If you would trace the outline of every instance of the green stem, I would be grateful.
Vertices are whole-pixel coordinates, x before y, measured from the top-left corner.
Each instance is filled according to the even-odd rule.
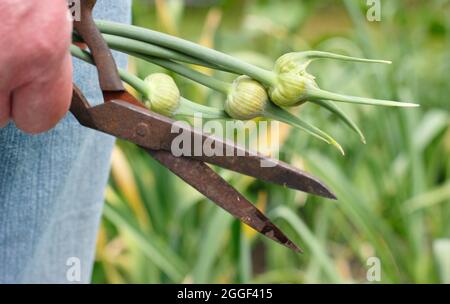
[[[103,36],[108,45],[114,49],[145,60],[163,67],[179,74],[183,76],[220,92],[227,94],[231,85],[229,84],[211,77],[185,66],[167,59],[171,59],[196,64],[203,64],[196,59],[177,52],[131,39],[105,34]],[[79,42],[79,40],[76,34],[74,39]]]
[[[179,52],[155,45],[143,42],[138,40],[126,38],[124,37],[106,34],[102,34],[103,38],[107,43],[109,47],[115,50],[127,53],[133,52],[134,53],[138,53],[149,56],[172,60],[205,67],[212,69],[230,72],[230,71],[218,65],[210,64],[206,62]],[[72,33],[72,40],[75,42],[83,42],[82,38],[75,33]]]
[[[364,143],[365,145],[366,141],[365,136],[359,128],[347,114],[334,103],[330,101],[326,100],[320,100],[316,99],[318,100],[312,100],[311,102],[318,104],[320,106],[325,108],[334,114],[339,118],[353,130],[358,134],[363,144]]]
[[[182,97],[180,99],[180,107],[177,111],[176,115],[193,116],[197,113],[202,113],[204,116],[204,118],[210,118],[220,119],[229,118],[229,116],[222,110],[198,104]],[[145,82],[138,77],[122,69],[118,68],[119,76],[120,74],[121,79],[131,86],[142,95],[147,98],[148,90]],[[91,64],[94,64],[91,55],[87,52],[74,45],[70,45],[70,51],[73,56]]]
[[[375,63],[390,64],[393,62],[385,60],[368,59],[348,56],[333,53],[329,52],[317,51],[305,51],[303,52],[296,52],[293,58],[295,60],[303,60],[326,59],[333,59],[337,60],[357,62],[368,63]]]
[[[331,100],[339,102],[345,102],[350,103],[371,105],[382,106],[405,107],[418,107],[418,104],[400,102],[385,100],[374,99],[362,97],[351,96],[329,92],[318,88],[311,88],[308,93],[310,100],[315,100],[319,99]]]
[[[144,81],[138,77],[133,74],[129,73],[128,72],[120,68],[118,69],[121,79],[131,86],[136,90],[142,94],[143,96],[147,97],[148,93],[148,89]]]
[[[236,73],[246,75],[268,86],[274,85],[276,80],[275,73],[258,67],[223,53],[180,38],[143,28],[108,21],[96,20],[97,26],[101,32],[135,39],[169,48],[209,62],[211,64],[217,64],[235,72]]]
[[[187,116],[192,116],[192,113],[202,113],[202,118],[207,119],[232,119],[228,115],[224,110],[206,106],[196,103],[190,101],[182,97],[180,100],[180,108],[176,111],[174,115]]]
[[[121,79],[127,83],[140,93],[145,96],[147,96],[148,90],[145,82],[138,77],[122,69],[118,68],[119,76],[120,74]],[[91,64],[94,64],[91,55],[87,52],[74,45],[70,45],[70,50],[71,54],[79,59]]]
[[[140,58],[155,64],[172,71],[194,81],[212,89],[220,92],[227,95],[232,85],[228,83],[215,78],[204,74],[181,64],[172,61],[144,55],[132,52],[129,52],[130,55]]]
[[[270,102],[264,113],[265,117],[277,120],[301,129],[311,135],[323,141],[336,147],[340,151],[342,155],[346,155],[344,151],[340,144],[332,137],[327,133],[295,116],[289,112],[275,105]]]

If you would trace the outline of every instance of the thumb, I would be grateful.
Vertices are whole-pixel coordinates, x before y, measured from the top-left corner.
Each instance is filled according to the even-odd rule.
[[[54,127],[63,117],[67,112],[70,106],[72,91],[72,64],[70,55],[68,52],[60,66],[49,75],[43,75],[20,87],[15,90],[12,95],[11,115],[17,127],[25,132],[33,134],[44,132]]]
[[[10,114],[11,110],[10,103],[10,96],[9,92],[0,92],[0,128],[2,128],[6,126],[10,119]]]

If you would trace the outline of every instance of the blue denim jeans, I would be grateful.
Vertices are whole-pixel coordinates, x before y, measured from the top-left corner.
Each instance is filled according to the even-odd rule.
[[[44,134],[33,136],[22,133],[12,123],[0,131],[0,283],[86,283],[90,281],[95,250],[95,242],[102,209],[104,191],[108,176],[111,150],[114,143],[114,138],[80,126],[70,112],[54,129]],[[87,64],[74,59],[74,81],[83,91],[85,95],[92,104],[101,102],[101,93],[98,87],[96,70]],[[99,0],[94,11],[96,18],[112,20],[125,23],[130,22],[130,0]],[[126,66],[126,56],[115,54],[118,66]]]

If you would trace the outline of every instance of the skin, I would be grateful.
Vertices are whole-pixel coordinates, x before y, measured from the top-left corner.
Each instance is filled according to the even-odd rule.
[[[71,42],[72,25],[68,17],[67,1],[63,0],[42,0],[38,1],[16,0],[0,0],[0,7],[0,67],[0,127],[4,127],[11,119],[18,128],[27,133],[35,134],[47,131],[55,126],[63,117],[69,109],[72,92],[72,66],[71,59],[68,49]]]

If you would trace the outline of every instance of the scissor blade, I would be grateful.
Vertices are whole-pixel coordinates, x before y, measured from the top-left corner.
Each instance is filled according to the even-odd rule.
[[[260,211],[243,196],[203,162],[194,159],[183,157],[175,157],[169,152],[162,150],[154,150],[143,148],[158,161],[215,203],[241,221],[267,237],[285,246],[298,252],[302,250],[286,237],[282,231],[278,228]]]
[[[281,161],[275,160],[259,155],[251,155],[246,157],[240,156],[216,156],[206,157],[204,156],[192,158],[203,161],[250,176],[269,182],[274,183],[294,189],[321,196],[332,199],[336,199],[336,197],[321,181],[309,174],[285,163]],[[262,166],[262,164],[271,164],[268,167]]]
[[[96,129],[153,150],[164,150],[173,153],[177,146],[173,147],[174,140],[180,136],[186,139],[190,139],[190,147],[182,149],[182,155],[190,157],[269,182],[336,200],[335,195],[320,181],[314,177],[285,163],[247,150],[229,141],[225,141],[216,137],[202,133],[202,131],[192,128],[186,123],[179,123],[141,107],[119,100],[111,100],[111,101],[89,109],[90,115],[94,120]],[[205,151],[206,147],[211,147],[215,152]],[[200,153],[195,150],[200,147]]]

